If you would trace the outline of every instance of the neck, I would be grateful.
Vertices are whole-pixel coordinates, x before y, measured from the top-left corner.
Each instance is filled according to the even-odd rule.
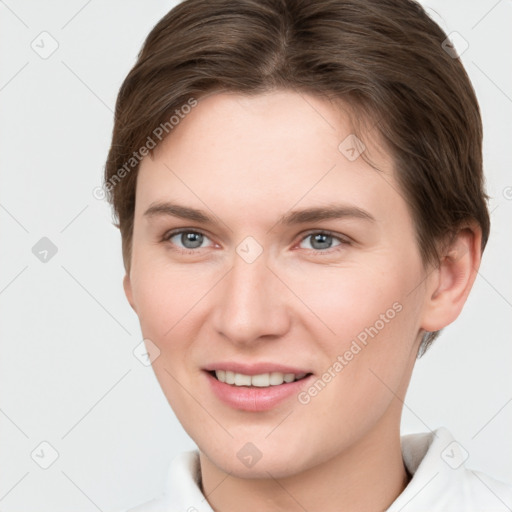
[[[348,449],[307,470],[283,478],[253,479],[235,477],[224,472],[216,466],[201,452],[200,457],[203,493],[215,512],[234,512],[240,510],[240,503],[244,504],[244,512],[254,512],[263,510],[297,512],[307,510],[321,510],[325,512],[353,512],[386,510],[407,486],[410,477],[403,463],[400,442],[399,422],[384,419]]]

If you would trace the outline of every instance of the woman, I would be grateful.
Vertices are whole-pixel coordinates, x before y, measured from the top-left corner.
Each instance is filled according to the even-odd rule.
[[[483,185],[480,114],[474,91],[453,46],[442,31],[414,1],[341,0],[186,0],[168,13],[152,30],[119,93],[113,137],[105,174],[105,188],[114,207],[122,237],[126,296],[139,318],[150,360],[166,398],[199,450],[184,453],[172,462],[165,495],[133,510],[248,511],[465,510],[508,510],[512,505],[512,488],[464,466],[467,454],[446,429],[400,438],[400,416],[414,364],[445,326],[456,320],[472,287],[489,234],[489,217]]]

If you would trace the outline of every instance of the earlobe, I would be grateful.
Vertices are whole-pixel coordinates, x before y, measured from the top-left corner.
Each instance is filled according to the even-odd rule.
[[[465,303],[477,275],[481,259],[481,231],[478,225],[472,225],[460,230],[445,250],[438,268],[433,273],[427,284],[427,294],[421,328],[431,332],[438,331],[453,322],[459,315]]]
[[[123,282],[123,286],[125,294],[126,297],[130,305],[136,313],[136,309],[133,300],[132,290],[130,277],[128,273],[124,275]]]

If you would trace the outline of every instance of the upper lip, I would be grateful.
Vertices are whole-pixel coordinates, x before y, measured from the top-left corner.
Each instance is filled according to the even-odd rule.
[[[212,363],[202,368],[207,371],[225,370],[252,376],[266,373],[279,372],[285,374],[298,374],[305,373],[305,374],[312,373],[307,369],[303,369],[285,365],[266,362],[250,363],[245,363],[230,361],[224,362]]]

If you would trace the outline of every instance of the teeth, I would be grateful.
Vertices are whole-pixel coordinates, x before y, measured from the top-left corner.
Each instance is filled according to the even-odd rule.
[[[295,374],[291,373],[284,374],[279,372],[274,372],[261,374],[250,376],[226,370],[216,370],[215,374],[218,380],[221,382],[237,386],[243,386],[266,387],[280,385],[284,383],[289,383],[302,378],[307,375],[304,373]]]
[[[265,374],[255,375],[249,378],[250,382],[248,385],[252,385],[258,387],[266,387],[270,386],[271,382],[270,374],[266,373],[268,374]]]
[[[236,386],[250,386],[251,384],[251,378],[250,376],[237,373],[234,374],[235,381],[236,382],[234,382]]]

